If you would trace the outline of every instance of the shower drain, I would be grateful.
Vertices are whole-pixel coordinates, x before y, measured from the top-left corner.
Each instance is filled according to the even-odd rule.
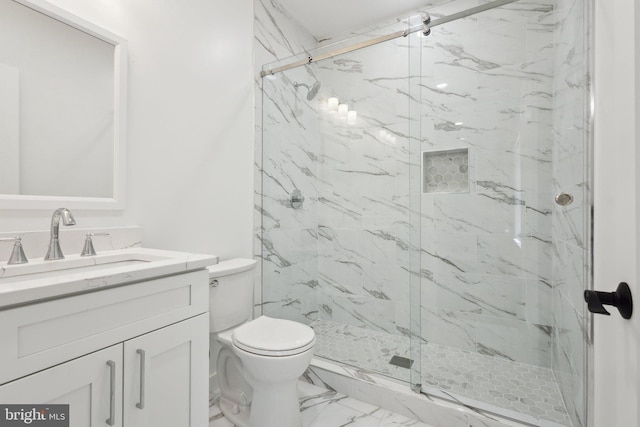
[[[411,359],[400,356],[395,355],[390,359],[389,364],[392,365],[408,369],[410,369],[414,361]]]

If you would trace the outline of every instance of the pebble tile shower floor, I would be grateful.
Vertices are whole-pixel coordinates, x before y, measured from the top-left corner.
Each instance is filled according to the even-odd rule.
[[[552,371],[548,369],[430,343],[423,344],[421,366],[423,388],[433,387],[455,396],[460,396],[476,400],[497,407],[529,415],[538,419],[570,426],[570,422]],[[408,382],[410,373],[408,369],[390,365],[389,360],[395,355],[410,358],[409,343],[406,337],[374,331],[359,327],[318,320],[311,325],[315,331],[317,340],[315,354],[328,359],[355,366]]]

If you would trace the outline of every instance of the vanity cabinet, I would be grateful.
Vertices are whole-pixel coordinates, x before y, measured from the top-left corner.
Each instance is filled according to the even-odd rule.
[[[5,404],[70,404],[70,426],[87,427],[112,425],[117,426],[122,426],[122,412],[121,408],[122,396],[122,387],[111,386],[111,368],[116,381],[120,383],[122,376],[122,345],[116,345],[42,371],[4,385],[0,389],[0,403]],[[111,406],[111,398],[110,393],[113,388],[115,405]],[[113,424],[108,424],[107,420],[111,415],[113,407]],[[113,362],[113,367],[108,366],[108,362]]]
[[[186,426],[208,426],[208,389],[209,315],[205,314],[130,340],[124,343],[124,427]],[[193,401],[193,396],[199,396],[198,401]]]
[[[0,403],[41,404],[70,404],[70,425],[81,427],[93,426],[156,427],[206,427],[208,423],[208,354],[209,350],[208,277],[206,269],[108,289],[0,311],[0,385]]]

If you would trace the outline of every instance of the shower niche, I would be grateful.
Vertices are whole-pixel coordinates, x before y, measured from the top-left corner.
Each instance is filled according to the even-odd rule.
[[[469,193],[469,148],[454,149],[427,151],[422,151],[422,193]]]

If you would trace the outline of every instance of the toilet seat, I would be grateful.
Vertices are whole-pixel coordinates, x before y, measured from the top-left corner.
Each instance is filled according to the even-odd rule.
[[[302,353],[313,348],[315,341],[315,333],[310,327],[300,323],[282,319],[276,319],[265,316],[262,316],[235,329],[232,336],[233,345],[242,350],[251,353],[266,356],[276,357],[281,356],[288,356]]]

